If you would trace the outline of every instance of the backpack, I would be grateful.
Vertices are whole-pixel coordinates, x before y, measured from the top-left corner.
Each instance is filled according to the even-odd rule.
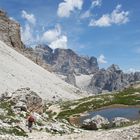
[[[35,120],[33,116],[30,116],[28,120],[30,122],[34,122]]]

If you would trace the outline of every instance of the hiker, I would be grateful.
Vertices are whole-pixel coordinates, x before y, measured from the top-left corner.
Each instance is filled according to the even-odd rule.
[[[30,114],[27,119],[28,123],[28,129],[30,132],[31,134],[32,130],[33,123],[35,123],[35,116],[34,118],[33,114]]]

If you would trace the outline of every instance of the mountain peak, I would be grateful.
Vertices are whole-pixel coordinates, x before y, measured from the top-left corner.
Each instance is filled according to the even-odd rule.
[[[47,51],[51,53],[52,51],[53,53],[53,49],[51,49],[48,45],[44,44],[40,44],[36,46],[35,49],[44,49],[42,50]]]
[[[114,64],[113,64],[109,67],[108,68],[107,70],[109,71],[116,72],[122,71],[118,65]]]

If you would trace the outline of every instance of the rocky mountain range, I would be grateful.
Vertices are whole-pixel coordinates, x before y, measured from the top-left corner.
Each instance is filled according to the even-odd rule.
[[[34,59],[34,61],[40,65],[45,66],[47,66],[45,68],[53,72],[54,72],[64,80],[69,83],[73,85],[89,92],[90,93],[100,93],[104,91],[112,91],[119,90],[123,89],[133,83],[140,80],[140,72],[130,73],[125,73],[120,69],[118,65],[113,64],[105,70],[106,69],[99,69],[97,58],[93,57],[88,57],[80,56],[70,49],[59,49],[52,50],[49,46],[45,45],[39,45],[34,48],[29,48],[25,49],[24,54],[32,59]]]
[[[18,49],[18,51],[33,61],[37,64],[48,70],[57,74],[60,78],[69,83],[79,88],[89,92],[90,93],[100,93],[104,91],[109,91],[120,90],[128,86],[132,83],[138,81],[140,81],[140,74],[139,72],[128,74],[123,72],[119,67],[119,66],[113,64],[109,68],[105,69],[99,69],[97,58],[93,57],[89,57],[81,56],[75,53],[73,50],[69,49],[60,49],[58,48],[54,50],[52,49],[47,45],[38,45],[34,48],[28,48],[24,46],[21,40],[20,35],[20,25],[16,22],[8,18],[8,17],[5,12],[1,11],[0,12],[0,39],[8,45],[14,48]]]
[[[86,74],[88,75],[94,73],[99,70],[98,63],[97,64],[97,59],[94,57],[83,57],[76,54],[73,50],[69,49],[60,49],[58,48],[54,50],[49,47],[50,46],[44,45],[39,45],[34,48],[35,49],[31,48],[27,48],[24,50],[24,54],[28,57],[32,56],[32,59],[38,63],[42,63],[42,62],[48,65],[48,68],[49,70],[59,74],[66,75],[74,73],[77,74]]]

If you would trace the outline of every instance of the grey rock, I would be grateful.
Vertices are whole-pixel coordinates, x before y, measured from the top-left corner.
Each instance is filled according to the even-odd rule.
[[[76,81],[75,76],[72,72],[72,74],[68,74],[65,80],[66,82],[71,84],[72,85],[76,86]]]
[[[9,99],[12,97],[12,93],[6,92],[0,95],[0,99],[1,101]]]
[[[140,80],[139,78],[140,74],[139,73],[135,74],[132,73],[128,74],[123,72],[119,67],[119,66],[113,64],[113,65],[110,66],[107,70],[103,69],[100,70],[95,73],[88,87],[88,90],[93,93],[101,93],[103,90],[108,91],[118,91],[124,89],[124,88],[129,86],[132,83],[136,81]]]
[[[25,49],[23,54],[27,56],[27,57],[31,59],[38,64],[42,66],[44,65],[45,66],[46,64],[46,68],[50,71],[54,71],[53,72],[65,75],[67,75],[71,73],[80,74],[78,73],[86,74],[90,74],[95,72],[99,69],[97,61],[98,60],[94,57],[90,57],[92,58],[80,56],[70,49],[56,49],[53,51],[49,46],[45,45],[39,45],[34,48],[36,49],[27,48]]]
[[[25,103],[21,101],[19,101],[19,103],[18,101],[14,107],[15,108],[19,108],[23,111],[27,111],[27,107]]]
[[[73,51],[70,49],[56,49],[54,50],[53,59],[53,67],[55,70],[53,71],[59,72],[63,74],[73,73],[71,72],[73,72],[77,74],[79,73],[84,74],[88,74],[93,73],[99,69],[98,66],[97,59],[94,57],[91,58],[87,57],[83,57],[78,55]]]
[[[20,26],[16,21],[9,19],[6,13],[7,12],[5,12],[1,10],[0,11],[0,40],[1,40],[7,44],[7,45],[15,48],[22,49],[24,48],[24,46],[21,40],[20,31]]]
[[[12,98],[10,100],[15,104],[14,107],[15,108],[19,108],[24,111],[28,111],[27,110],[39,113],[43,113],[44,105],[43,99],[37,95],[38,94],[32,91],[27,88],[23,88],[21,89],[20,89],[14,92]]]
[[[109,120],[99,115],[96,115],[96,116],[90,119],[87,119],[83,121],[82,128],[90,130],[95,130],[103,128],[107,125],[109,125],[110,122],[108,121]]]
[[[112,122],[114,126],[119,127],[129,123],[131,121],[129,119],[121,117],[117,117],[115,118],[114,118]]]
[[[135,81],[140,81],[140,72],[136,72],[135,71],[134,76]]]

